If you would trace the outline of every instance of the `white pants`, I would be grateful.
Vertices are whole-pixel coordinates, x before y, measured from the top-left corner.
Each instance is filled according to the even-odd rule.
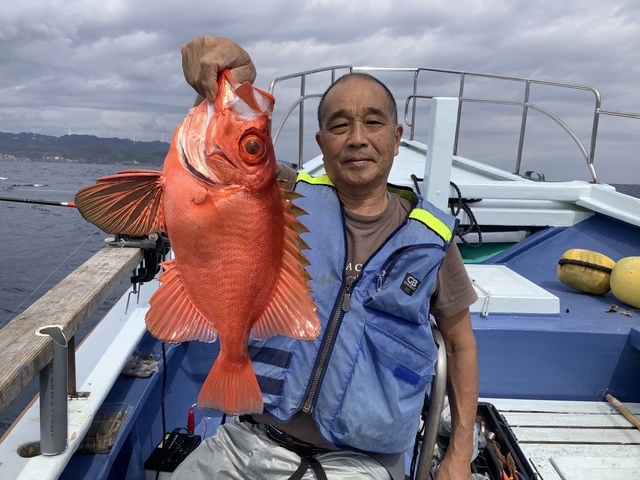
[[[255,480],[262,479],[287,479],[294,473],[302,461],[299,455],[280,446],[272,441],[261,427],[242,422],[235,417],[228,422],[220,426],[212,436],[204,440],[200,446],[186,458],[173,474],[172,480],[237,479]],[[314,457],[320,462],[329,480],[355,480],[360,479],[389,480],[390,476],[386,469],[375,460],[368,456],[357,452],[339,451],[320,454]],[[302,480],[316,479],[310,467]]]

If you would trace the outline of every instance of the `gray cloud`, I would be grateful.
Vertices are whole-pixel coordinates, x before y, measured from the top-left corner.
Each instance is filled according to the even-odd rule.
[[[0,131],[32,131],[59,136],[68,132],[151,140],[168,139],[195,96],[182,77],[179,47],[195,36],[210,34],[234,39],[250,52],[259,71],[257,85],[266,89],[271,78],[301,70],[335,64],[390,66],[424,66],[530,77],[599,86],[605,109],[640,110],[640,94],[635,89],[640,68],[640,28],[637,23],[640,7],[635,1],[602,2],[594,0],[558,2],[545,0],[533,2],[501,0],[467,1],[314,0],[310,1],[280,0],[239,7],[231,3],[196,0],[166,2],[111,0],[59,0],[45,3],[28,0],[0,7]],[[604,180],[640,182],[640,178],[630,179],[627,170],[640,171],[632,154],[638,147],[630,137],[636,126],[605,118],[601,128],[606,135],[596,150],[607,162],[616,160],[615,174]],[[572,95],[552,97],[557,107],[574,102]],[[493,123],[507,129],[512,120],[497,115]],[[485,151],[500,150],[489,142]],[[634,145],[631,151],[623,150],[621,144]],[[492,86],[497,91],[507,91],[506,87]]]

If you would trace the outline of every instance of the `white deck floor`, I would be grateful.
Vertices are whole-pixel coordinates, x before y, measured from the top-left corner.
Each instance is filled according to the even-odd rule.
[[[481,399],[495,405],[511,427],[524,454],[543,480],[640,480],[640,432],[621,414],[606,402],[582,402],[494,399]],[[640,415],[640,403],[624,405],[635,415]]]

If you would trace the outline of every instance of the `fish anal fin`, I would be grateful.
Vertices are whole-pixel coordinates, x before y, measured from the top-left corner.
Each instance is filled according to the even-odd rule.
[[[175,265],[175,260],[170,260],[162,263],[164,271],[159,278],[161,285],[149,300],[150,306],[145,318],[148,329],[155,338],[167,343],[178,343],[193,340],[199,340],[205,342],[214,342],[217,337],[217,331],[212,323],[206,320],[193,305],[186,294]]]
[[[162,199],[163,195],[163,176],[161,172],[146,170],[127,170],[116,174],[102,177],[93,185],[82,188],[76,195],[75,202],[81,215],[107,233],[140,236],[146,235],[159,231],[166,231]]]
[[[252,365],[248,357],[245,362],[239,364],[227,361],[222,351],[220,355],[216,360],[203,385],[199,394],[197,403],[200,408],[212,408],[230,414],[239,415],[257,413],[263,413],[263,399]]]

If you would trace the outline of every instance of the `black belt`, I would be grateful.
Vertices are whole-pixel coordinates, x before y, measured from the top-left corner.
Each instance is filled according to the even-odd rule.
[[[301,462],[298,468],[288,480],[300,480],[309,467],[313,470],[318,480],[327,480],[326,475],[319,461],[312,456],[332,451],[325,448],[315,446],[309,443],[301,441],[269,424],[264,424],[267,436],[277,444],[297,454],[301,457]],[[260,425],[260,423],[255,421],[250,415],[244,415],[239,417],[240,420],[254,425]]]
[[[315,446],[314,445],[300,440],[282,431],[271,425],[266,424],[266,433],[269,438],[279,445],[302,456],[310,457],[318,454],[330,452],[331,450]]]

